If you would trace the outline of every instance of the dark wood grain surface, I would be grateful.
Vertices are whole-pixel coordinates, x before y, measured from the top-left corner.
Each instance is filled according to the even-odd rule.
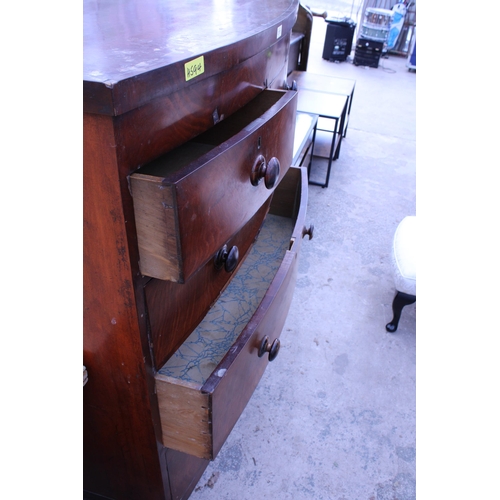
[[[269,362],[268,355],[258,358],[258,352],[261,341],[267,334],[271,342],[280,337],[293,295],[295,285],[297,269],[297,254],[293,252],[287,252],[281,266],[261,304],[226,357],[219,366],[228,370],[223,378],[211,377],[202,389],[203,392],[212,392],[212,413],[213,457],[217,455],[228,436],[248,402]]]
[[[87,115],[84,121],[84,306],[84,336],[83,340],[84,360],[89,376],[83,395],[84,426],[83,431],[83,444],[85,489],[112,497],[134,500],[138,498],[152,499],[169,498],[165,488],[167,477],[162,475],[153,423],[156,418],[151,401],[154,389],[145,359],[147,346],[140,334],[132,269],[129,258],[125,221],[121,204],[120,186],[117,181],[117,166],[114,148],[109,147],[113,134],[111,118]]]
[[[199,458],[174,450],[166,448],[166,453],[169,475],[177,479],[171,484],[172,500],[187,500],[187,499],[196,486],[205,469],[209,465],[209,460]]]
[[[116,0],[112,2],[101,0],[84,0],[84,111],[118,115],[137,107],[154,98],[174,92],[185,86],[227,70],[272,45],[282,35],[289,34],[296,19],[299,0],[261,0],[257,3],[253,0],[233,0],[221,3],[214,0],[187,0],[181,3],[174,0]],[[204,73],[186,82],[184,65],[202,55],[205,59]]]
[[[307,201],[307,169],[291,168],[284,179],[295,197],[279,197],[279,213],[290,215],[295,221],[290,247],[284,242],[289,249],[282,254],[279,267],[251,318],[231,347],[226,346],[227,353],[217,366],[212,365],[212,371],[205,383],[190,381],[163,373],[156,375],[158,396],[162,422],[164,445],[204,459],[213,459],[228,436],[256,387],[268,362],[268,356],[259,357],[259,346],[267,335],[270,344],[279,337],[289,309],[295,286],[298,252],[302,238]],[[195,289],[205,284],[197,280]],[[247,309],[242,298],[241,310]],[[205,288],[212,286],[210,279]],[[233,296],[231,301],[238,300],[238,296]],[[189,287],[177,285],[181,290]],[[190,304],[188,299],[180,302]],[[206,343],[210,344],[209,338],[205,338]],[[273,197],[272,204],[274,209],[275,202]],[[194,303],[199,302],[196,296]]]
[[[156,370],[160,368],[179,347],[203,318],[229,281],[231,275],[222,270],[215,270],[214,262],[210,261],[192,277],[188,284],[182,284],[160,280],[152,280],[145,286],[149,322],[151,330],[151,340],[154,354]],[[235,244],[239,249],[242,262],[257,234],[268,211],[271,198],[269,199],[239,233],[228,242],[228,249]]]
[[[269,362],[268,355],[258,358],[258,352],[261,341],[267,335],[271,341],[280,337],[293,296],[298,268],[298,258],[302,229],[304,225],[307,208],[307,176],[305,168],[290,168],[286,178],[295,197],[279,197],[278,204],[282,206],[278,209],[272,208],[275,204],[274,196],[270,211],[297,216],[293,234],[297,242],[286,255],[261,303],[233,346],[218,366],[219,369],[227,369],[226,374],[221,378],[212,374],[203,387],[201,391],[212,394],[212,412],[213,456],[216,456],[249,400]]]
[[[221,119],[228,117],[256,97],[267,85],[272,88],[283,88],[286,76],[285,59],[287,55],[289,35],[285,35],[271,46],[248,59],[220,74],[214,75],[181,88],[177,92],[153,98],[135,109],[116,117],[117,139],[121,146],[122,163],[128,167],[128,173],[191,139],[214,125],[214,111]],[[157,81],[160,88],[164,84],[161,78]],[[96,113],[100,110],[90,110]]]
[[[150,176],[162,182],[164,186],[175,186],[175,209],[177,226],[178,250],[158,256],[157,231],[148,231],[149,222],[138,226],[139,244],[141,255],[141,269],[144,274],[164,279],[163,276],[148,273],[147,269],[157,270],[162,258],[182,262],[178,276],[173,281],[185,282],[201,266],[234,234],[249,220],[269,196],[272,190],[266,188],[263,182],[256,186],[252,185],[250,175],[256,158],[262,154],[268,163],[272,157],[278,158],[280,165],[279,181],[283,178],[292,162],[292,156],[297,94],[293,91],[264,91],[247,106],[194,140],[195,143],[209,144],[213,141],[213,149],[196,159],[188,158],[184,165],[178,168],[193,147],[187,144],[181,148],[182,155],[167,155],[137,171],[140,176],[140,181],[133,176],[132,189],[133,193],[137,182],[145,183],[155,193],[159,187],[151,181]],[[135,208],[138,218],[145,211],[151,212],[156,208],[162,214],[166,210],[159,201],[152,207],[152,195],[144,198],[140,205],[138,198]],[[174,234],[174,228],[168,227],[165,231]],[[250,115],[250,119],[242,120],[246,115]]]
[[[139,259],[132,201],[127,177],[132,171],[213,126],[212,112],[216,109],[222,114],[232,114],[268,86],[277,89],[279,80],[286,77],[286,62],[290,33],[296,17],[299,0],[229,0],[222,3],[214,0],[84,0],[84,66],[83,70],[84,148],[84,361],[90,378],[84,388],[83,463],[84,490],[95,495],[114,499],[147,500],[187,498],[207,462],[166,450],[161,444],[158,404],[155,391],[152,355],[147,329],[145,300],[143,290],[146,281],[139,271]],[[185,64],[202,55],[204,59],[204,73],[186,81]]]

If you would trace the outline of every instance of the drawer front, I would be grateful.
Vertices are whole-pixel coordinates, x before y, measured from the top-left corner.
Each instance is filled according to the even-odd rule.
[[[167,447],[205,459],[212,459],[216,456],[249,400],[269,362],[268,352],[259,357],[259,351],[266,336],[270,344],[279,337],[288,313],[295,285],[298,261],[298,253],[304,231],[304,222],[307,203],[307,169],[292,167],[284,180],[291,180],[291,192],[283,192],[281,197],[277,191],[278,207],[274,206],[275,197],[269,213],[278,213],[280,217],[294,215],[295,225],[291,224],[290,238],[282,260],[262,299],[236,339],[228,348],[222,358],[208,374],[198,376],[198,371],[203,371],[203,362],[198,361],[199,366],[194,366],[196,373],[192,378],[173,375],[182,356],[170,361],[156,376],[157,390],[163,434],[163,444]],[[208,345],[207,351],[215,350],[215,346]],[[188,345],[186,352],[193,350]],[[231,283],[239,278],[235,277]],[[248,259],[252,258],[251,252]]]
[[[291,91],[265,90],[248,105],[204,134],[143,168],[131,176],[131,183],[142,274],[160,279],[184,283],[234,234],[256,213],[283,177],[292,162],[297,92]],[[256,172],[271,174],[279,162],[279,176],[274,185],[266,180],[258,181]]]
[[[215,74],[207,78],[189,85],[184,85],[167,95],[157,97],[137,108],[114,118],[115,126],[123,148],[121,152],[122,163],[128,168],[127,174],[190,140],[213,126],[215,115],[229,117],[257,96],[264,89],[266,81],[269,87],[276,89],[283,88],[286,77],[286,69],[284,64],[289,44],[288,34],[266,50],[233,65],[229,70]],[[159,84],[160,92],[165,86]],[[164,81],[169,82],[167,75]]]
[[[180,346],[204,317],[230,279],[232,275],[223,269],[217,269],[211,259],[191,278],[188,284],[183,284],[170,281],[153,279],[146,284],[145,290],[150,338],[155,368],[161,367]],[[234,237],[227,241],[226,246],[230,249],[235,245],[238,249],[242,263],[257,235],[268,212],[271,198],[269,198],[246,225]]]
[[[269,363],[267,354],[259,358],[259,349],[266,336],[270,345],[278,339],[286,319],[293,295],[296,279],[298,261],[296,252],[289,252],[286,256],[280,269],[264,300],[245,330],[242,336],[229,353],[227,358],[221,365],[219,372],[227,366],[227,372],[220,378],[217,373],[209,381],[205,390],[211,394],[212,426],[211,456],[215,458],[251,397],[266,368]]]

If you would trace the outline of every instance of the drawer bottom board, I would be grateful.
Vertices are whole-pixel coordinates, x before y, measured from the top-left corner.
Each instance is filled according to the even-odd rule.
[[[160,370],[158,374],[201,386],[204,384],[247,324],[260,303],[277,271],[290,244],[290,237],[293,231],[294,221],[289,218],[268,214],[256,242],[233,279],[203,320],[184,343]]]

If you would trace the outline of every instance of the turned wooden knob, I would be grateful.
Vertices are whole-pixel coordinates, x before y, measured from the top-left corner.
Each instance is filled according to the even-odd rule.
[[[262,341],[259,349],[258,356],[261,357],[267,352],[270,354],[268,358],[270,362],[274,360],[277,356],[280,348],[280,341],[277,337],[272,343],[269,343],[269,337],[265,336]]]
[[[225,271],[229,273],[233,271],[237,267],[239,259],[239,250],[235,245],[228,250],[227,245],[225,245],[216,253],[214,260],[214,264],[217,269],[224,267]]]
[[[280,169],[280,165],[279,160],[275,157],[271,158],[267,163],[263,155],[259,155],[255,161],[251,171],[251,181],[252,185],[257,186],[264,178],[264,182],[267,189],[272,189],[275,185],[279,177]]]
[[[312,223],[309,228],[304,227],[302,231],[302,235],[303,239],[307,234],[309,236],[309,240],[311,240],[313,237],[314,230],[314,226]]]

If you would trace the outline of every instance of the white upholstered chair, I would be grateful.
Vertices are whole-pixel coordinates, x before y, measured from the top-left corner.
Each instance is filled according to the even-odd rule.
[[[393,319],[386,326],[387,332],[394,332],[397,330],[402,310],[407,305],[415,303],[416,299],[416,243],[417,239],[416,230],[416,216],[406,216],[399,224],[397,228],[393,239],[392,260],[394,279],[396,294],[393,300],[392,306],[393,312]]]

